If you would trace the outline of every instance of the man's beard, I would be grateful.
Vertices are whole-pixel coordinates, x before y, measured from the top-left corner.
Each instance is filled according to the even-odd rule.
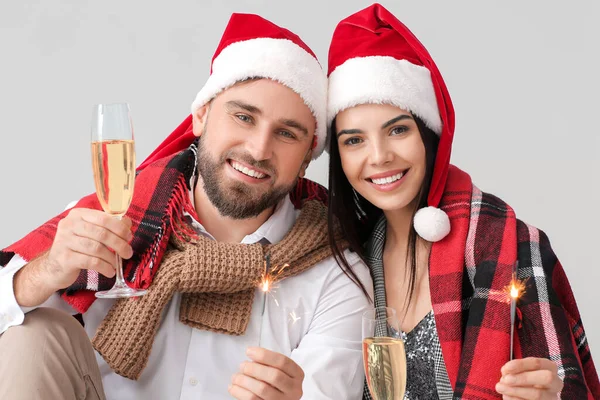
[[[275,206],[293,190],[297,182],[297,177],[290,185],[270,187],[266,192],[259,193],[248,184],[241,182],[234,182],[227,187],[219,182],[223,168],[234,152],[228,152],[222,155],[218,161],[213,160],[204,145],[204,139],[206,135],[205,130],[199,140],[197,161],[199,173],[202,179],[203,187],[208,198],[222,216],[234,219],[246,219],[258,216],[264,211]],[[247,154],[238,154],[233,159],[238,160],[269,173],[271,179],[276,179],[274,168],[266,161],[257,161]]]

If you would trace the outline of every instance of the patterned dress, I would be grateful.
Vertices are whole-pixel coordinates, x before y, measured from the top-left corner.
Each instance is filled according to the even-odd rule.
[[[407,376],[405,400],[428,399],[436,400],[439,399],[435,377],[434,349],[439,345],[433,311],[430,311],[417,325],[414,329],[404,335],[405,339],[405,347],[407,362]]]

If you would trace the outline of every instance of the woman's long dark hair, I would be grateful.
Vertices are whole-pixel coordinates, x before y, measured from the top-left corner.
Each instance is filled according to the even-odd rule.
[[[328,211],[329,241],[334,257],[346,274],[350,273],[352,277],[356,276],[352,271],[339,242],[335,240],[334,232],[335,226],[339,225],[343,238],[348,241],[351,250],[356,253],[367,265],[365,246],[376,224],[384,212],[372,204],[355,191],[349,182],[342,168],[334,120],[331,130],[329,149],[329,204]],[[421,208],[427,205],[427,197],[429,192],[439,140],[438,136],[424,124],[422,120],[413,115],[426,151],[426,167],[425,176],[417,197],[416,205],[412,217]],[[409,302],[414,292],[417,268],[416,257],[417,233],[411,223],[408,243],[407,256],[410,271],[408,296]]]

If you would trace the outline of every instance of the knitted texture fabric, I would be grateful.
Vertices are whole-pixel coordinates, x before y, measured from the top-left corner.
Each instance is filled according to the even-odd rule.
[[[293,228],[279,243],[271,245],[222,243],[200,236],[184,243],[172,235],[171,247],[167,252],[147,294],[139,298],[117,300],[99,327],[92,341],[93,345],[115,372],[130,379],[138,379],[147,363],[164,308],[172,298],[175,292],[183,293],[180,308],[180,321],[194,328],[233,335],[244,335],[249,322],[255,291],[265,270],[264,263],[265,255],[269,253],[272,266],[290,265],[277,276],[278,280],[299,274],[331,255],[327,234],[327,208],[321,201],[313,200],[305,203]]]

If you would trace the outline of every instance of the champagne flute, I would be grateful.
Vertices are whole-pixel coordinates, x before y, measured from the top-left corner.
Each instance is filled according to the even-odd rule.
[[[393,308],[385,307],[377,307],[364,312],[362,319],[363,354],[363,361],[368,389],[374,400],[400,400],[404,398],[406,386],[407,369],[404,342],[402,338],[399,321]]]
[[[133,195],[136,167],[133,129],[130,114],[129,105],[125,103],[117,103],[115,104],[101,104],[94,106],[91,128],[91,143],[92,161],[96,193],[103,210],[114,217],[120,219],[127,212]],[[96,292],[96,298],[117,298],[141,296],[147,292],[145,290],[130,288],[126,283],[123,276],[122,258],[115,251],[116,263],[116,278],[114,286],[110,290]]]

